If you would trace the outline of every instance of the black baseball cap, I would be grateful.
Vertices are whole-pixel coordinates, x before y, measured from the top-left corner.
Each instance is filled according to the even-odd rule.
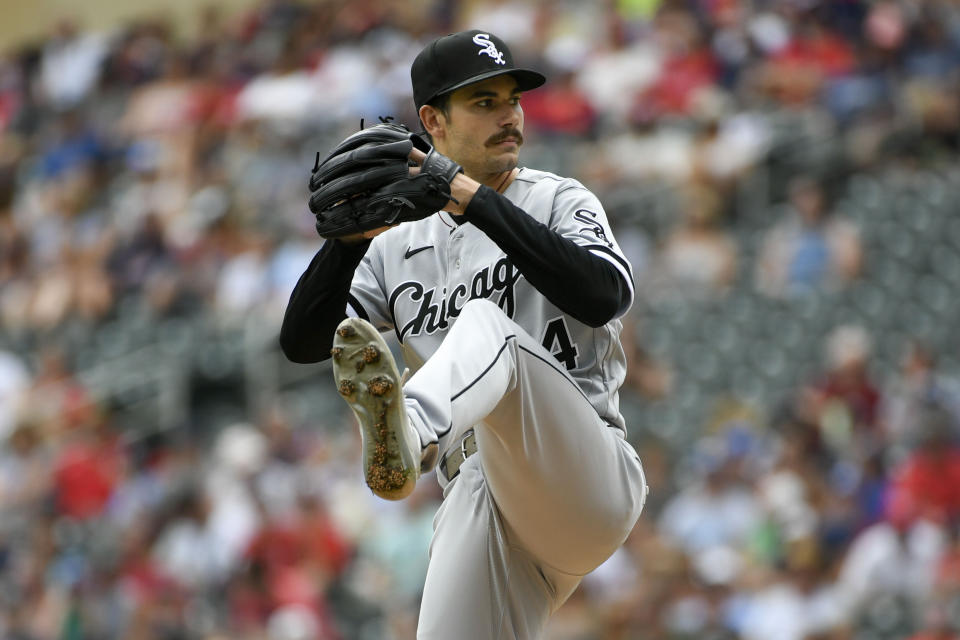
[[[476,82],[504,74],[510,74],[516,78],[520,91],[526,91],[540,86],[547,80],[541,73],[527,69],[515,67],[512,55],[508,47],[499,37],[483,30],[469,30],[440,37],[429,44],[417,55],[411,67],[411,77],[415,104],[418,109],[438,96]]]

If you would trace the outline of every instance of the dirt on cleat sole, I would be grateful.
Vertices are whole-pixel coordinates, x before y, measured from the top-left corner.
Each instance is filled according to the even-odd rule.
[[[390,392],[393,388],[393,384],[388,377],[379,376],[378,377],[372,378],[368,381],[368,389],[370,393],[376,396],[382,396]]]
[[[375,494],[385,499],[396,500],[404,498],[412,492],[420,472],[420,452],[419,439],[412,443],[408,440],[416,437],[415,432],[408,426],[399,373],[391,353],[380,335],[372,325],[358,318],[348,318],[341,323],[336,332],[333,350],[333,371],[338,390],[355,414],[360,428],[363,452],[364,475],[367,484]]]

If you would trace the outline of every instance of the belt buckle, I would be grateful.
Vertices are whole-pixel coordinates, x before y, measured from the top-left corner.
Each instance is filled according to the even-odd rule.
[[[460,443],[460,452],[462,456],[463,460],[461,463],[466,460],[469,456],[467,449],[467,441],[474,433],[474,429],[470,429],[462,436]]]
[[[467,449],[467,441],[474,433],[474,429],[469,429],[461,438],[459,442],[459,450],[455,448],[450,449],[442,458],[440,464],[440,468],[449,483],[460,474],[460,468],[469,456]],[[452,474],[448,474],[450,466],[450,461],[455,457],[458,452],[460,457],[457,461],[456,469]]]

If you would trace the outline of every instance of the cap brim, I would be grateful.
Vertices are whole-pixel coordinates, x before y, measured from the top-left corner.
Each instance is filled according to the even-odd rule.
[[[535,71],[521,68],[514,68],[510,69],[495,70],[482,73],[462,81],[452,86],[439,91],[424,102],[428,103],[438,96],[450,93],[466,86],[491,78],[507,74],[513,75],[516,79],[518,84],[517,88],[521,91],[528,91],[536,88],[544,84],[546,80],[545,76]]]

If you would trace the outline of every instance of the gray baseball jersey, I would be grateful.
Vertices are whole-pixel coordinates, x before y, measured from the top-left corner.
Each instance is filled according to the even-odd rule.
[[[467,300],[479,298],[491,300],[531,336],[535,338],[567,369],[603,420],[625,431],[625,424],[619,409],[618,391],[626,373],[626,358],[618,337],[622,326],[617,318],[596,329],[582,323],[561,311],[525,280],[503,251],[478,228],[468,224],[458,225],[448,213],[442,213],[417,222],[405,223],[375,237],[352,281],[348,315],[364,317],[382,331],[394,330],[402,346],[406,362],[414,370],[436,351]],[[614,265],[629,285],[631,304],[634,294],[632,270],[614,238],[600,200],[577,180],[523,167],[503,195],[535,219]]]

